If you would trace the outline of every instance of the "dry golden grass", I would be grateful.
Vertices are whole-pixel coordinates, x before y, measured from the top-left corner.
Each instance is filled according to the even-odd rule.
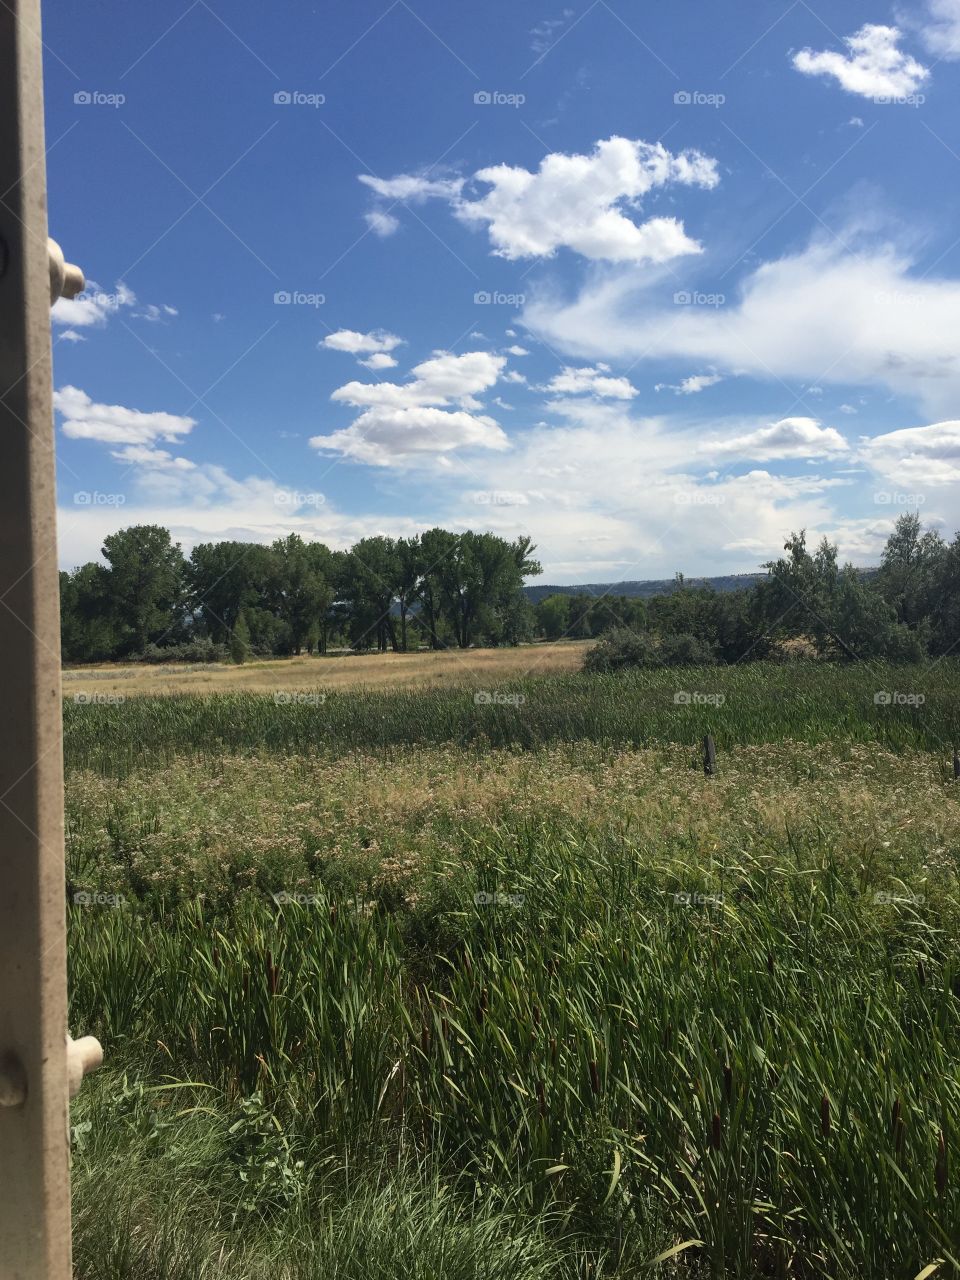
[[[352,654],[251,660],[242,666],[214,664],[177,665],[135,664],[104,664],[65,669],[63,673],[64,693],[68,695],[95,682],[97,692],[131,695],[154,695],[167,693],[248,692],[327,688],[342,690],[353,688],[432,688],[471,684],[496,678],[506,681],[532,674],[539,675],[577,671],[589,642],[567,641],[498,649],[427,651],[404,654]]]

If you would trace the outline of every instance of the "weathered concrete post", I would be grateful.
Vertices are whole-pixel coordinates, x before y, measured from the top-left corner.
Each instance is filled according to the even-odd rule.
[[[49,313],[52,291],[82,288],[82,275],[48,251],[39,0],[9,0],[0,6],[0,828],[0,1276],[5,1280],[69,1280],[71,1273],[68,1124],[68,1057],[75,1078],[100,1058],[96,1042],[82,1041],[68,1053],[66,987],[60,666],[54,458]]]

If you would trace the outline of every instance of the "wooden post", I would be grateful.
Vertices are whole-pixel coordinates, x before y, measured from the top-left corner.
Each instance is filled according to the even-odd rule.
[[[716,753],[714,741],[711,735],[707,734],[703,741],[703,748],[704,752],[703,761],[705,775],[710,776],[714,775],[716,771]]]
[[[82,287],[82,277],[48,252],[39,0],[6,0],[0,7],[0,324],[0,780],[0,1276],[5,1280],[71,1280],[68,1118],[68,1056],[75,1076],[95,1060],[100,1050],[87,1040],[68,1055],[67,1030],[60,662],[54,453],[49,315],[52,290]]]

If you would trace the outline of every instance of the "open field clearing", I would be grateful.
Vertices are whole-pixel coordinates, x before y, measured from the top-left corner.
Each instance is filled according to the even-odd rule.
[[[318,1276],[583,1280],[629,1276],[900,1278],[960,1274],[960,803],[946,742],[956,723],[957,667],[908,669],[762,666],[514,683],[526,702],[480,703],[461,691],[336,694],[320,705],[239,694],[65,706],[72,1023],[101,1035],[109,1063],[74,1104],[78,1276],[304,1280]],[[707,724],[718,738],[719,774],[704,778],[697,741]],[[924,692],[925,702],[875,703],[873,690]],[[724,694],[724,702],[673,702],[674,690]]]
[[[551,674],[578,670],[590,642],[566,641],[495,649],[421,651],[414,653],[333,654],[251,660],[242,665],[224,664],[177,665],[116,663],[64,669],[63,690],[68,698],[83,693],[138,695],[156,695],[170,693],[246,691],[268,693],[295,689],[426,688],[473,684],[488,679],[512,680],[533,674]]]

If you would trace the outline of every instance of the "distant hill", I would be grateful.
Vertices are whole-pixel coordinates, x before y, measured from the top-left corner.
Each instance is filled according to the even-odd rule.
[[[584,584],[564,585],[532,584],[523,588],[527,597],[534,604],[554,594],[571,595],[584,594],[597,597],[607,595],[645,598],[670,593],[677,589],[673,579],[655,580],[626,581],[609,584]],[[752,574],[728,575],[713,577],[684,579],[687,587],[708,587],[720,592],[748,589],[766,578],[767,574]]]

